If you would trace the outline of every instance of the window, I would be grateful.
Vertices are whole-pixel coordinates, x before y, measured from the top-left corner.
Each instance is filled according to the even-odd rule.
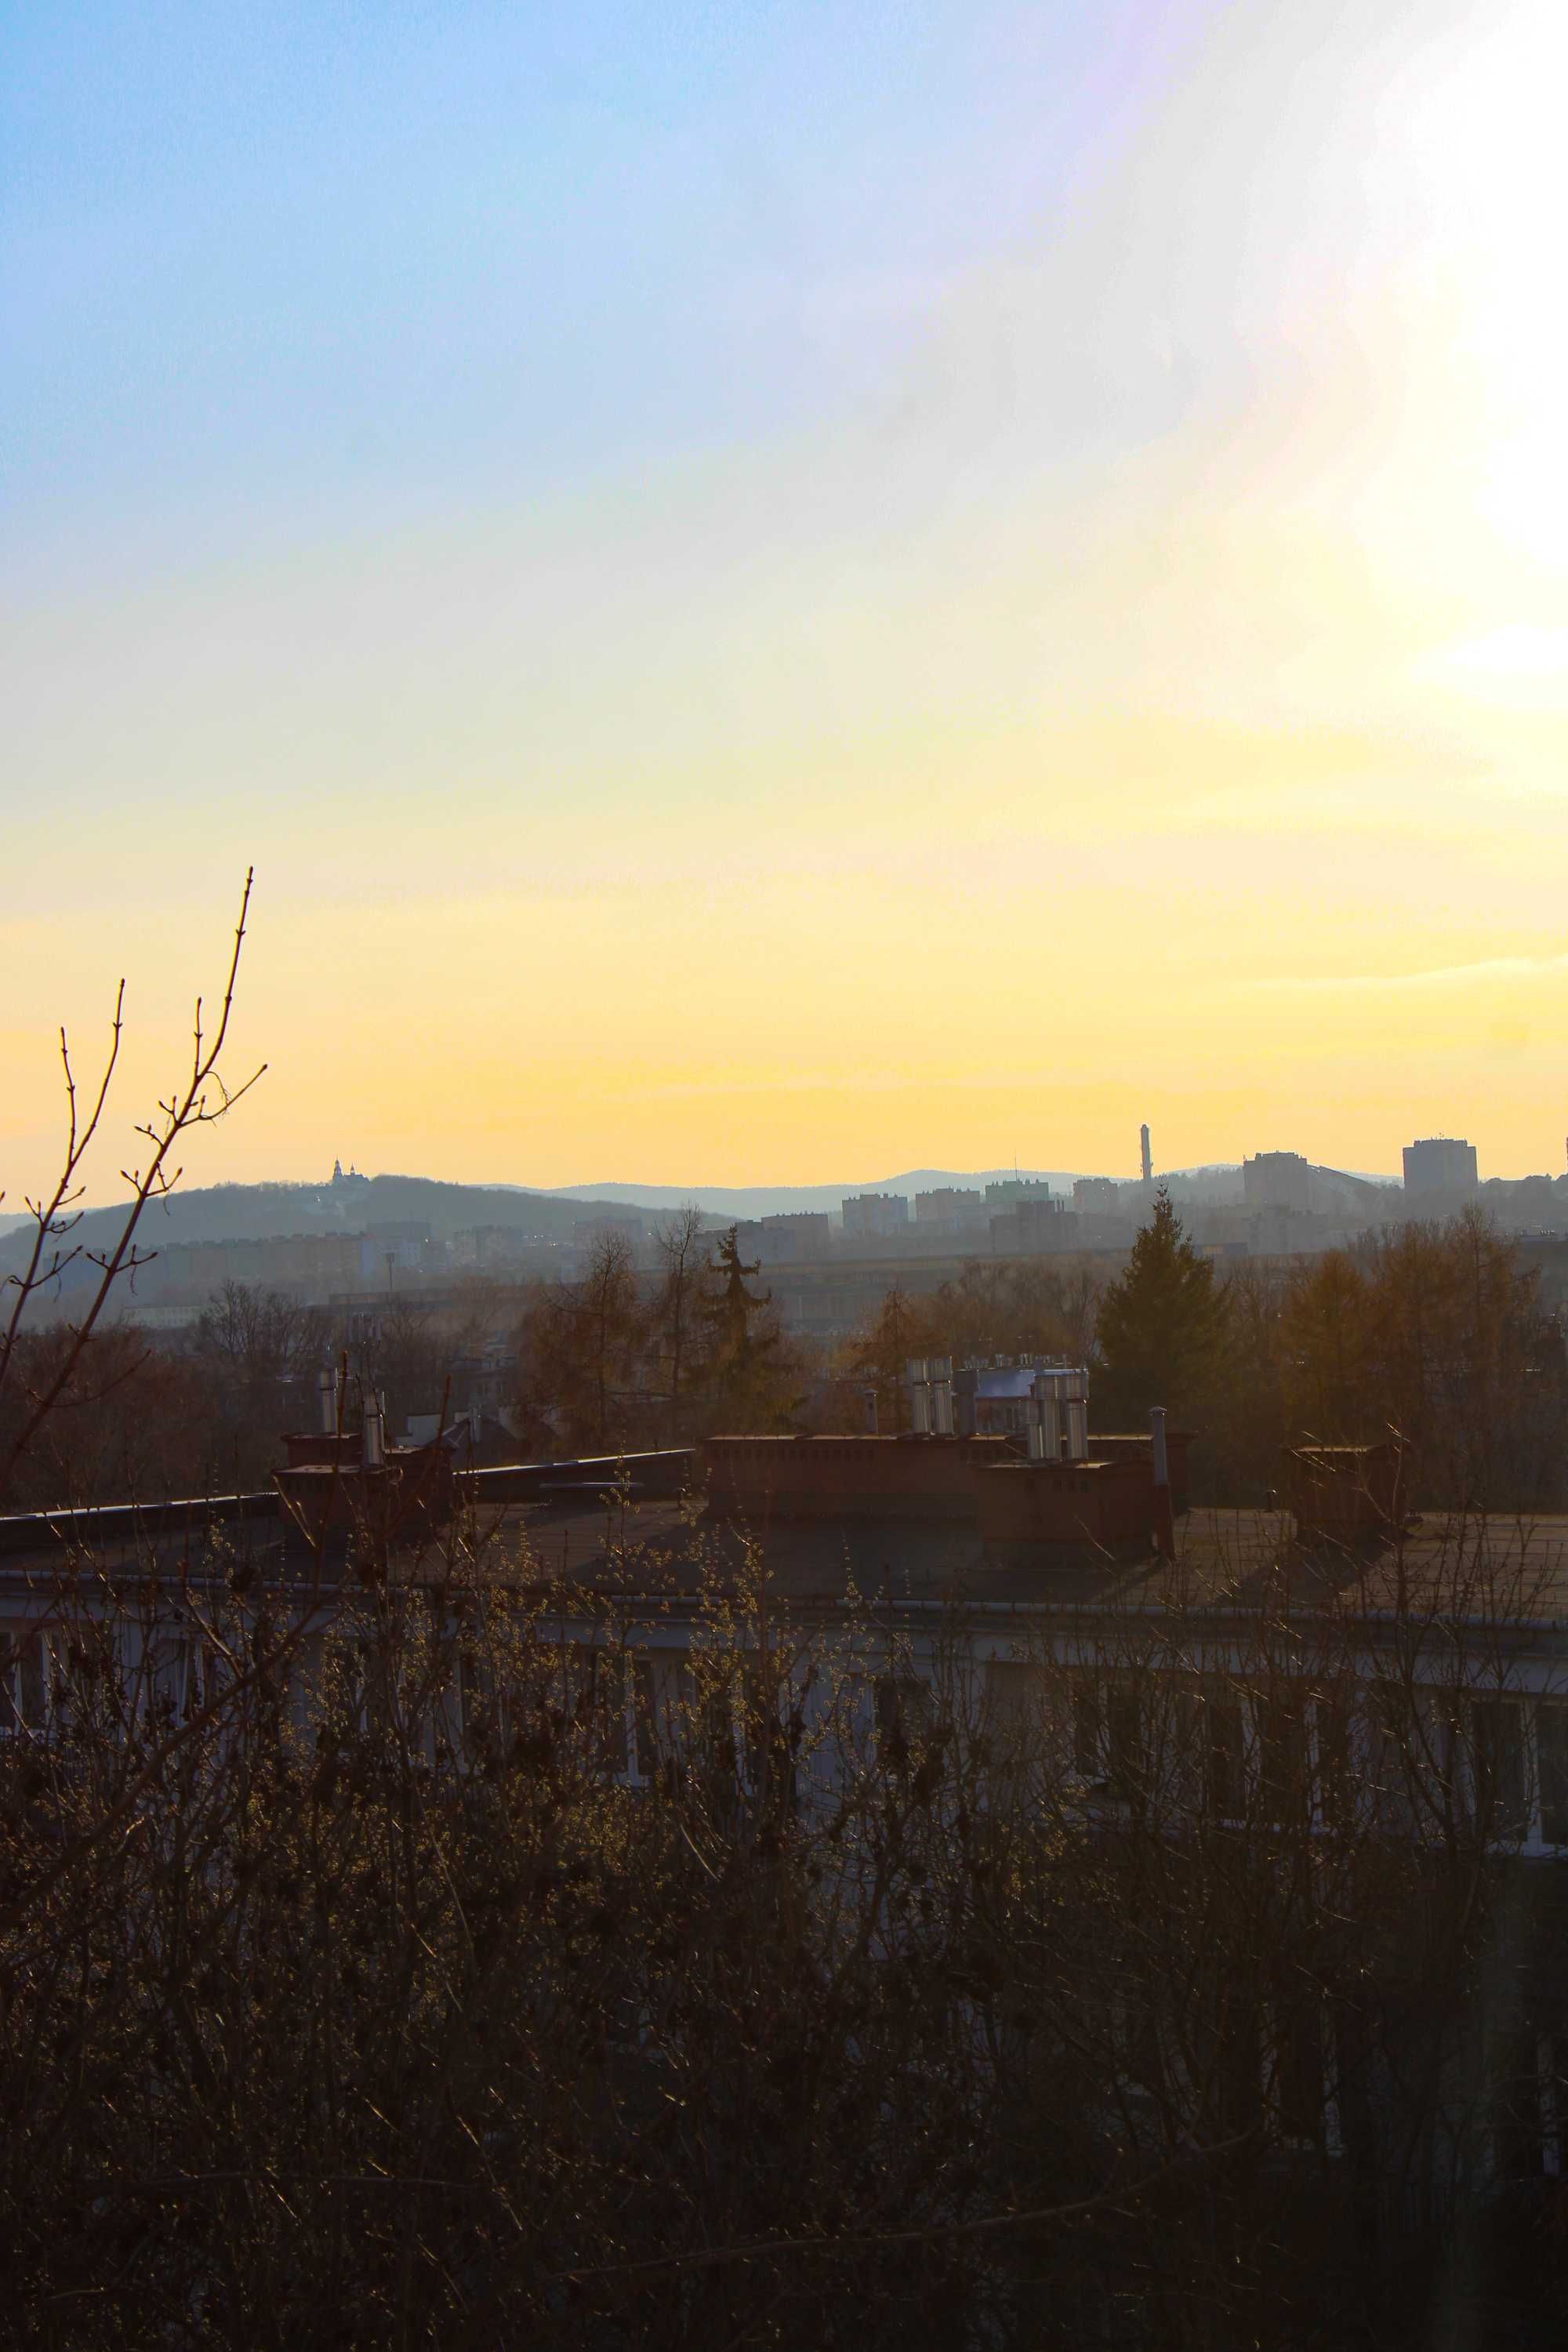
[[[1005,1753],[1019,1750],[1026,1744],[1032,1721],[1038,1717],[1040,1679],[1037,1670],[1022,1662],[992,1659],[985,1667],[985,1697],[988,1726]]]
[[[1245,1748],[1241,1705],[1232,1700],[1212,1698],[1202,1701],[1202,1751],[1205,1802],[1211,1818],[1222,1822],[1240,1821],[1246,1813]]]
[[[1137,1689],[1113,1684],[1109,1694],[1106,1711],[1108,1774],[1111,1786],[1119,1794],[1130,1795],[1145,1781],[1148,1767],[1147,1746]]]
[[[1521,1838],[1528,1832],[1529,1816],[1523,1708],[1518,1701],[1499,1698],[1475,1701],[1471,1713],[1477,1826],[1483,1835],[1503,1838]]]
[[[1281,2139],[1298,2146],[1320,2147],[1331,2155],[1340,2152],[1339,2126],[1331,2084],[1330,2040],[1324,2006],[1317,1987],[1304,1978],[1281,1982],[1270,2008],[1266,2063],[1268,2105]]]
[[[1079,1775],[1088,1781],[1098,1781],[1104,1777],[1102,1690],[1099,1681],[1087,1675],[1075,1677],[1073,1687],[1074,1763]]]
[[[199,1714],[216,1696],[219,1686],[215,1656],[204,1643],[193,1642],[186,1644],[182,1713],[186,1721]]]
[[[499,1728],[493,1689],[493,1676],[485,1659],[468,1642],[463,1642],[458,1651],[458,1710],[463,1743],[471,1755]]]
[[[43,1727],[46,1714],[47,1658],[43,1636],[23,1631],[0,1632],[0,1735]]]
[[[924,1735],[931,1724],[931,1696],[927,1685],[915,1675],[879,1675],[875,1690],[876,1725],[879,1738],[889,1759],[896,1760]]]
[[[1297,1690],[1260,1696],[1255,1702],[1255,1727],[1258,1744],[1258,1790],[1261,1817],[1272,1823],[1286,1823],[1306,1818],[1310,1790],[1308,1769],[1304,1695]]]
[[[1086,1675],[1078,1681],[1074,1693],[1074,1737],[1076,1767],[1085,1780],[1108,1787],[1115,1794],[1128,1798],[1144,1786],[1148,1777],[1148,1746],[1137,1684],[1128,1678]]]
[[[1373,1684],[1371,1697],[1371,1763],[1379,1825],[1400,1834],[1422,1836],[1448,1830],[1456,1818],[1454,1774],[1457,1698],[1450,1690],[1409,1685],[1386,1678]]]
[[[1542,1838],[1549,1844],[1568,1844],[1568,1701],[1544,1701],[1538,1703],[1535,1718],[1539,1769]]]
[[[181,1638],[164,1637],[149,1642],[146,1654],[147,1703],[150,1716],[169,1725],[184,1719],[188,1713],[187,1696],[194,1679],[191,1644]]]
[[[658,1764],[658,1717],[653,1658],[647,1654],[639,1654],[631,1659],[634,1751],[637,1780],[646,1782],[654,1780]]]
[[[1317,1783],[1319,1813],[1322,1823],[1331,1828],[1348,1828],[1355,1818],[1355,1793],[1350,1735],[1350,1696],[1342,1687],[1318,1696],[1314,1711],[1317,1759]]]
[[[1568,2120],[1568,2078],[1564,2072],[1568,2051],[1561,2038],[1525,2027],[1515,2034],[1500,2038],[1493,2053],[1493,2158],[1500,2177],[1515,2180],[1559,2177],[1563,2163],[1563,2126]]]
[[[624,1652],[593,1644],[572,1644],[566,1661],[570,1717],[585,1739],[592,1762],[616,1778],[625,1778],[627,1769],[627,1660]]]

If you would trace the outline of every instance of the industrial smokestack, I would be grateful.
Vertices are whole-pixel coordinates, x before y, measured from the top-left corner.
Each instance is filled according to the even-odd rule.
[[[1152,1158],[1150,1127],[1145,1122],[1141,1129],[1142,1177],[1144,1185],[1152,1181]]]

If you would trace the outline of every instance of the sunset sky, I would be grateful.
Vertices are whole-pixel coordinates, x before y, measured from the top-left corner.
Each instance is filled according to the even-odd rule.
[[[187,998],[218,978],[245,866],[258,877],[235,1059],[271,1065],[257,1095],[189,1154],[190,1181],[321,1175],[331,1163],[518,1183],[857,1181],[921,1164],[1134,1171],[1142,1118],[1166,1167],[1283,1147],[1339,1166],[1394,1171],[1412,1135],[1468,1133],[1486,1175],[1561,1169],[1568,1119],[1568,310],[1562,289],[1568,13],[1560,1],[1110,0],[907,6],[74,5],[7,8],[0,103],[3,499],[0,1173],[12,1209],[45,1175],[57,1115],[54,1029],[93,1042],[123,970],[132,1026],[107,1193],[132,1119],[175,1073]]]

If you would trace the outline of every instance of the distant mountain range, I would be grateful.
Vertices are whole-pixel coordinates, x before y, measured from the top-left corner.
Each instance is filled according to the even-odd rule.
[[[1047,1176],[1054,1190],[1071,1192],[1071,1171],[920,1169],[867,1181],[808,1186],[677,1186],[612,1181],[542,1190],[509,1185],[466,1185],[411,1176],[384,1175],[324,1183],[228,1184],[178,1192],[146,1213],[142,1233],[153,1247],[418,1224],[440,1239],[484,1224],[569,1239],[574,1223],[595,1207],[640,1207],[655,1214],[693,1199],[713,1217],[742,1219],[802,1211],[837,1210],[844,1196],[859,1192],[916,1192],[945,1187],[974,1188],[1015,1175]],[[1171,1172],[1182,1188],[1210,1197],[1240,1188],[1235,1167]],[[90,1249],[119,1229],[122,1204],[91,1210],[71,1237]],[[0,1268],[14,1266],[27,1239],[23,1232],[0,1230]]]
[[[844,1198],[861,1193],[896,1193],[913,1199],[914,1193],[948,1187],[976,1188],[1019,1175],[1035,1181],[1044,1177],[1056,1191],[1069,1191],[1075,1177],[1068,1172],[1008,1168],[975,1171],[922,1169],[862,1181],[801,1186],[773,1185],[738,1187],[706,1185],[670,1186],[612,1181],[553,1188],[542,1197],[584,1202],[590,1200],[662,1210],[693,1200],[714,1214],[746,1219],[766,1215],[827,1210],[836,1213]]]
[[[928,1168],[858,1181],[804,1186],[679,1186],[613,1181],[539,1190],[512,1185],[467,1185],[410,1176],[354,1177],[330,1183],[227,1184],[180,1192],[146,1213],[142,1237],[152,1247],[395,1227],[419,1227],[441,1240],[475,1226],[493,1226],[564,1240],[593,1208],[642,1208],[654,1215],[693,1199],[715,1219],[749,1219],[773,1214],[837,1209],[845,1197],[858,1192],[915,1193],[947,1187],[973,1189],[1018,1175],[1048,1181],[1054,1191],[1070,1193],[1075,1171],[999,1169],[963,1171]],[[1222,1163],[1158,1173],[1180,1196],[1217,1205],[1242,1198],[1239,1164]],[[122,1204],[89,1211],[73,1234],[72,1240],[91,1250],[117,1233],[125,1210]],[[0,1222],[0,1272],[16,1269],[28,1245],[28,1219],[7,1213]],[[1336,1180],[1350,1189],[1394,1180],[1341,1175]]]
[[[867,1189],[912,1192],[948,1184],[975,1186],[1014,1171],[970,1172],[931,1170],[911,1171],[867,1185],[689,1187],[610,1183],[538,1190],[509,1185],[465,1185],[411,1176],[384,1175],[323,1183],[229,1184],[181,1191],[146,1212],[142,1229],[143,1244],[153,1247],[418,1225],[438,1239],[478,1226],[492,1226],[569,1240],[575,1223],[595,1208],[641,1207],[655,1214],[694,1198],[715,1218],[748,1218],[804,1209],[837,1209],[846,1193]],[[123,1203],[89,1211],[70,1238],[91,1250],[120,1231]],[[0,1234],[0,1271],[16,1269],[29,1244],[30,1234],[17,1228]],[[1050,1178],[1054,1186],[1070,1186],[1071,1177],[1058,1172]]]
[[[1030,1181],[1047,1180],[1054,1192],[1068,1194],[1083,1171],[1004,1168],[967,1171],[926,1168],[859,1182],[810,1186],[677,1187],[605,1181],[584,1186],[554,1188],[546,1197],[599,1201],[662,1209],[693,1199],[713,1213],[739,1218],[824,1210],[837,1211],[844,1198],[860,1192],[902,1194],[912,1199],[916,1193],[947,1187],[974,1189],[1019,1176]],[[1167,1182],[1181,1195],[1215,1204],[1243,1198],[1239,1161],[1156,1171],[1156,1182]],[[1351,1184],[1397,1185],[1395,1179],[1323,1169],[1322,1176]]]

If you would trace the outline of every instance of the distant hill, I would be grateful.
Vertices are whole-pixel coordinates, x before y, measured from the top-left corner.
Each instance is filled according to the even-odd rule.
[[[166,1202],[148,1208],[138,1234],[142,1245],[155,1249],[199,1243],[251,1240],[314,1234],[358,1233],[384,1226],[420,1225],[441,1240],[479,1224],[569,1239],[574,1224],[595,1204],[593,1199],[547,1195],[509,1187],[479,1187],[391,1175],[333,1183],[230,1185],[177,1191]],[[125,1203],[89,1211],[70,1238],[93,1249],[118,1234],[125,1213]],[[24,1256],[28,1236],[15,1231],[0,1238],[0,1271],[14,1271]],[[622,1205],[598,1195],[604,1207]]]
[[[1005,1168],[963,1171],[929,1167],[867,1180],[811,1186],[728,1187],[696,1184],[676,1187],[615,1181],[556,1188],[548,1197],[615,1202],[621,1204],[665,1208],[693,1199],[712,1213],[743,1218],[826,1209],[836,1212],[846,1196],[864,1192],[900,1193],[911,1199],[918,1192],[948,1187],[973,1189],[1019,1175],[1030,1181],[1047,1180],[1054,1192],[1070,1195],[1072,1185],[1086,1171]],[[1240,1163],[1211,1163],[1196,1168],[1156,1171],[1156,1179],[1190,1198],[1241,1199]],[[1131,1181],[1135,1171],[1123,1171],[1116,1181]]]
[[[353,1178],[339,1182],[233,1184],[179,1191],[146,1213],[142,1234],[150,1247],[334,1233],[357,1233],[382,1226],[420,1224],[441,1240],[479,1224],[568,1239],[574,1224],[595,1208],[639,1207],[656,1214],[694,1199],[715,1219],[743,1219],[802,1210],[837,1210],[847,1193],[882,1190],[907,1194],[944,1186],[974,1187],[1015,1174],[1013,1169],[960,1172],[929,1168],[879,1180],[814,1186],[704,1187],[614,1182],[538,1190],[510,1185],[476,1186],[401,1175]],[[92,1249],[118,1232],[125,1210],[122,1204],[90,1211],[72,1237]],[[0,1233],[0,1272],[17,1265],[21,1235]],[[1072,1176],[1057,1171],[1048,1177],[1054,1188],[1070,1190]]]
[[[490,1226],[569,1241],[575,1223],[597,1208],[643,1208],[654,1215],[693,1199],[717,1221],[838,1208],[844,1197],[860,1192],[914,1194],[944,1187],[973,1189],[1018,1174],[1048,1181],[1054,1191],[1070,1194],[1075,1171],[999,1169],[963,1171],[926,1168],[873,1179],[806,1186],[682,1186],[613,1181],[537,1190],[505,1184],[478,1186],[396,1174],[336,1182],[231,1184],[182,1191],[147,1212],[141,1235],[149,1248],[420,1225],[431,1237],[444,1240],[475,1226]],[[1241,1198],[1240,1171],[1236,1162],[1157,1172],[1179,1197],[1215,1203]],[[117,1234],[125,1210],[121,1204],[89,1212],[72,1237],[91,1250]],[[28,1247],[27,1219],[0,1215],[0,1273],[16,1270]],[[1390,1181],[1318,1171],[1346,1205],[1373,1206],[1376,1188]]]
[[[590,1200],[664,1210],[692,1200],[714,1214],[747,1219],[767,1215],[826,1210],[837,1213],[844,1197],[864,1192],[895,1192],[912,1199],[917,1192],[947,1187],[975,1188],[1018,1174],[1036,1181],[1044,1175],[1055,1190],[1070,1190],[1074,1176],[1064,1172],[1008,1168],[972,1171],[923,1169],[868,1180],[805,1186],[772,1185],[735,1187],[696,1184],[679,1186],[613,1181],[555,1188],[545,1197],[581,1202]]]

